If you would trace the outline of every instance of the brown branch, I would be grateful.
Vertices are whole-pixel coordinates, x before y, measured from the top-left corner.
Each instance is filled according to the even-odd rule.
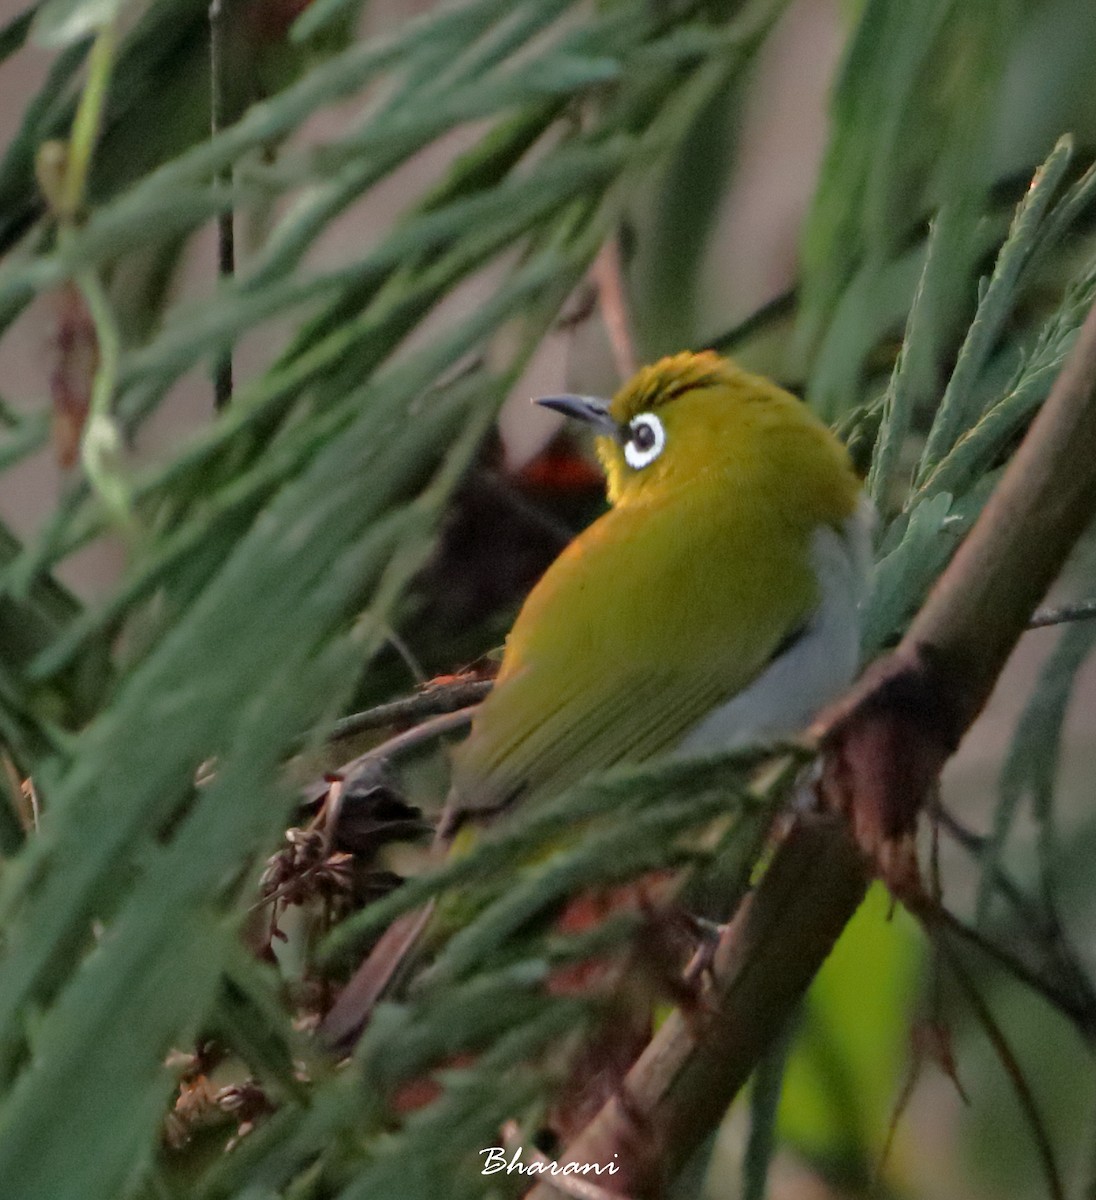
[[[658,1195],[720,1118],[769,1045],[776,1038],[863,895],[868,881],[861,856],[851,842],[839,817],[804,817],[790,831],[758,889],[746,900],[719,940],[710,974],[712,989],[696,1011],[673,1011],[628,1075],[620,1093],[609,1101],[558,1161],[585,1163],[618,1163],[622,1169],[605,1186],[625,1194]],[[526,1200],[551,1200],[556,1195],[547,1180],[531,1191]]]
[[[404,724],[422,717],[451,712],[474,704],[485,698],[492,686],[491,680],[458,678],[454,683],[431,683],[414,695],[346,716],[335,723],[327,739],[332,742],[344,739],[362,732]]]
[[[598,296],[599,305],[612,350],[617,373],[622,380],[630,378],[639,369],[626,294],[618,239],[614,236],[605,243],[594,262],[592,272]]]
[[[339,766],[332,774],[339,776],[345,788],[350,788],[358,778],[368,775],[378,765],[388,763],[443,736],[466,728],[476,711],[477,705],[470,705],[464,708],[439,714],[405,731],[386,740],[376,747]]]
[[[332,777],[341,784],[337,803],[341,803],[343,793],[363,780],[373,779],[389,764],[409,753],[451,733],[461,731],[470,724],[478,704],[474,703],[453,711],[446,708],[439,713],[385,740],[366,752],[335,767],[322,778],[313,780],[302,788],[302,794],[309,803],[317,802],[330,792]],[[405,702],[392,702],[394,706]],[[364,717],[370,714],[358,714]]]
[[[916,905],[927,904],[908,854],[900,853],[946,759],[979,713],[1028,619],[1096,511],[1096,456],[1076,453],[1076,448],[1096,445],[1096,309],[1089,313],[1067,363],[992,497],[895,652],[875,665],[816,729],[824,750],[820,796],[833,811],[849,815],[855,843],[839,818],[800,820],[779,848],[767,872],[720,941],[713,967],[711,1000],[700,1013],[673,1012],[627,1076],[621,1090],[567,1148],[560,1162],[619,1162],[626,1168],[612,1179],[612,1188],[642,1196],[657,1193],[710,1131],[785,1023],[864,894],[872,866],[903,886]],[[546,1181],[531,1191],[529,1200],[550,1200],[553,1190]]]
[[[226,75],[229,68],[226,58],[229,16],[227,10],[228,0],[211,0],[208,13],[210,36],[210,82],[211,136],[215,137],[231,120],[227,96]],[[217,252],[218,274],[221,279],[231,279],[235,272],[235,241],[233,208],[229,205],[217,216]],[[214,406],[218,412],[227,406],[233,395],[233,351],[229,348],[218,354],[214,363]],[[233,167],[229,166],[217,174],[218,187],[230,191],[232,184]]]

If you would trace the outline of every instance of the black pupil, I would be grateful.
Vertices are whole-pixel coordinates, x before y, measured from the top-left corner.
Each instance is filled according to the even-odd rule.
[[[632,442],[635,448],[642,452],[648,451],[654,446],[656,439],[655,432],[647,422],[637,424],[632,433]]]

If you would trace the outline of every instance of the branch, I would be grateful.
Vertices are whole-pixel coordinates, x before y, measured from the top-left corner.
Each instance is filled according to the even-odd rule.
[[[445,735],[462,730],[470,723],[478,706],[474,704],[461,709],[441,713],[416,725],[409,729],[386,740],[376,747],[339,766],[333,774],[338,774],[347,789],[360,778],[367,777],[379,765],[391,762]]]
[[[851,842],[839,817],[802,818],[790,831],[758,889],[748,897],[721,936],[710,973],[712,990],[693,1011],[674,1010],[629,1073],[621,1088],[557,1161],[587,1163],[615,1162],[622,1167],[607,1186],[623,1194],[658,1195],[722,1115],[767,1048],[778,1036],[863,895],[868,881],[861,856]],[[526,1200],[556,1200],[552,1186],[545,1181],[531,1191]]]
[[[477,703],[486,697],[492,686],[492,680],[458,678],[452,683],[430,683],[421,691],[411,696],[380,705],[364,711],[348,715],[335,723],[328,737],[331,742],[342,740],[365,731],[406,724],[422,717],[451,712]]]
[[[211,136],[215,138],[230,122],[226,75],[228,68],[226,57],[227,25],[228,21],[227,0],[211,0],[208,13],[210,37],[210,78]],[[234,215],[231,205],[227,205],[217,216],[217,250],[218,274],[221,279],[231,279],[235,272],[235,248]],[[233,395],[233,351],[229,348],[219,354],[214,364],[214,407],[219,411],[227,406]],[[217,173],[217,185],[226,192],[232,191],[233,166],[229,165]]]
[[[713,967],[711,1001],[698,1013],[673,1012],[629,1073],[620,1091],[569,1146],[559,1162],[619,1162],[625,1166],[611,1181],[620,1192],[645,1194],[675,1174],[716,1123],[789,1017],[864,895],[872,865],[888,874],[894,844],[905,842],[943,765],[983,706],[1009,654],[1076,540],[1096,513],[1096,456],[1075,454],[1076,447],[1096,445],[1096,309],[1089,313],[1069,359],[992,497],[895,652],[875,665],[815,730],[824,748],[820,796],[833,811],[848,814],[856,842],[840,818],[801,818],[777,851],[768,870],[720,941]],[[551,1185],[543,1182],[529,1194],[529,1200],[550,1200]],[[913,900],[924,902],[915,881],[906,880]]]
[[[626,296],[623,267],[618,239],[614,235],[604,245],[595,260],[592,270],[602,316],[608,336],[618,375],[622,381],[637,373],[638,365],[629,309]]]

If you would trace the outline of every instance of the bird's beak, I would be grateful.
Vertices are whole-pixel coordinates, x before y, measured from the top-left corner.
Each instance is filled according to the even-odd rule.
[[[562,395],[537,398],[534,402],[540,405],[589,424],[597,434],[609,437],[618,442],[622,442],[622,432],[620,427],[610,414],[608,403],[600,398],[576,395]]]

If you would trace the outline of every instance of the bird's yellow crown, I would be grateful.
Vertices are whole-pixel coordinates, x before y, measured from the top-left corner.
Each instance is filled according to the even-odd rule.
[[[781,504],[811,523],[840,521],[854,509],[859,486],[843,447],[800,401],[765,378],[747,372],[712,352],[684,352],[664,359],[639,371],[611,400],[609,414],[620,429],[620,437],[600,436],[596,447],[607,476],[609,498],[614,507],[659,503],[682,487],[704,478],[715,496],[729,488],[738,496],[781,500]]]

